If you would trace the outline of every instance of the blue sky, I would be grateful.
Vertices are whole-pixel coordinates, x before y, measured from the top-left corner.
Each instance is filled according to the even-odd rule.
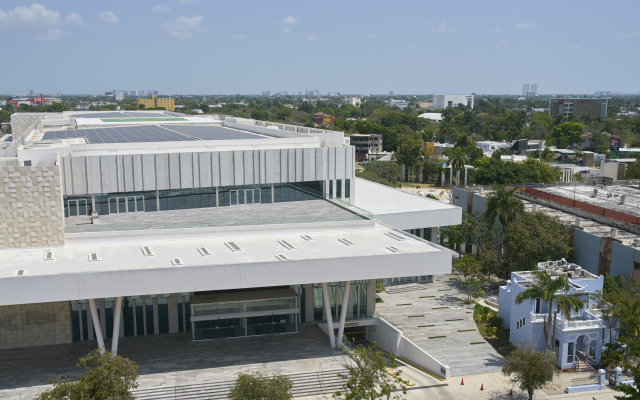
[[[264,91],[303,91],[307,88],[346,93],[432,93],[437,92],[520,93],[524,82],[537,82],[540,93],[590,93],[597,90],[640,92],[640,1],[453,1],[320,1],[164,0],[93,1],[75,0],[36,2],[4,0],[0,4],[0,33],[3,37],[0,93],[24,93],[30,89],[52,93],[98,93],[114,89],[156,89],[163,93],[254,94]]]

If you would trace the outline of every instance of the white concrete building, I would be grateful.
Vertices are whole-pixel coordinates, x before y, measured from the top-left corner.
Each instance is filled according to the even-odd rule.
[[[345,103],[353,106],[358,107],[360,106],[362,102],[360,97],[359,97],[351,96],[353,97],[349,97],[345,98]]]
[[[1,149],[0,179],[4,182],[0,194],[0,350],[5,349],[95,340],[100,350],[111,337],[111,349],[116,353],[119,337],[180,333],[193,340],[297,332],[301,323],[315,323],[328,334],[329,344],[336,347],[344,336],[367,336],[375,331],[375,280],[429,281],[433,275],[450,272],[452,253],[429,240],[437,237],[438,227],[461,223],[460,208],[355,178],[355,150],[343,133],[239,118],[194,117],[166,111],[16,113],[12,120],[14,141]],[[444,378],[449,370],[420,349],[413,349],[408,357]]]
[[[388,100],[389,107],[397,107],[400,109],[404,109],[409,106],[409,102],[405,100],[395,99],[392,99]]]
[[[461,104],[468,107],[473,108],[474,104],[474,95],[470,94],[466,95],[438,94],[434,94],[433,109],[443,109],[451,107],[456,107]]]
[[[427,113],[423,113],[418,116],[418,117],[426,119],[430,121],[438,123],[442,122],[443,116],[442,118],[442,113],[434,113],[431,112]]]
[[[475,141],[477,147],[481,149],[483,153],[486,157],[492,157],[493,153],[497,151],[511,148],[512,144],[507,142],[489,141]]]
[[[593,274],[575,264],[568,263],[564,260],[550,261],[538,263],[538,270],[547,271],[552,277],[563,274],[568,277],[570,288],[567,294],[580,296],[585,306],[578,312],[572,312],[568,319],[553,307],[552,314],[555,318],[551,330],[554,343],[553,348],[557,355],[557,364],[560,369],[574,368],[578,362],[593,364],[599,363],[603,346],[608,337],[603,337],[609,329],[603,329],[605,325],[592,295],[603,290],[604,277]],[[516,305],[516,297],[528,287],[537,282],[536,276],[530,271],[511,272],[511,279],[499,289],[499,314],[504,326],[510,329],[510,342],[517,346],[533,345],[539,351],[545,350],[544,322],[548,315],[548,306],[542,299],[526,300]]]

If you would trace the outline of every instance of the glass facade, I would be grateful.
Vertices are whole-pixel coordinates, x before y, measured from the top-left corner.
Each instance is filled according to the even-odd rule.
[[[191,319],[193,340],[202,340],[228,337],[249,336],[280,333],[297,332],[299,324],[299,305],[297,296],[275,298],[192,304],[192,315]]]
[[[246,205],[264,203],[314,200],[323,198],[323,181],[318,181],[268,185],[254,185],[231,187],[218,187],[135,192],[100,194],[94,195],[95,211],[100,215],[187,209]],[[91,196],[64,196],[65,217],[91,215],[94,210],[92,204]]]
[[[350,294],[353,307],[351,311],[352,318],[358,319],[366,317],[367,281],[356,281],[351,283]],[[328,288],[330,304],[332,311],[333,318],[337,320],[342,310],[342,302],[344,294],[344,285],[340,282],[334,282],[329,284]],[[323,306],[323,292],[320,284],[313,284],[314,308],[314,321],[325,321],[326,317]]]

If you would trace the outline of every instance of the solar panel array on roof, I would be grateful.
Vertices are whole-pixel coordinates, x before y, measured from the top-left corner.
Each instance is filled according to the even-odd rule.
[[[223,127],[219,126],[185,125],[171,124],[173,125],[162,125],[162,127],[180,133],[202,140],[227,140],[250,139],[260,139],[264,138],[263,136],[251,133]]]
[[[43,136],[43,140],[52,139],[60,139],[85,137],[88,143],[117,143],[140,142],[188,141],[189,140],[195,140],[185,136],[168,130],[156,125],[148,125],[144,126],[115,127],[111,128],[89,129],[54,131],[46,132]]]
[[[121,112],[103,112],[99,113],[84,113],[72,114],[71,116],[75,118],[127,118],[128,116]]]

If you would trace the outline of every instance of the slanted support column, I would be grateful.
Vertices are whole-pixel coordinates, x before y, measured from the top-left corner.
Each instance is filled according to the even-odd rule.
[[[105,351],[105,347],[102,332],[102,328],[101,328],[95,301],[94,299],[89,299],[89,306],[93,323],[95,336],[98,343],[99,350],[102,355]]]
[[[333,327],[333,321],[328,290],[328,283],[324,282],[326,283],[322,283],[323,299],[324,308],[327,321],[327,328],[330,341],[330,345],[333,349],[336,345]]]
[[[338,331],[337,344],[338,346],[342,345],[346,316],[349,304],[349,297],[351,281],[344,281],[344,289],[341,312]]]
[[[116,297],[113,306],[113,330],[112,339],[111,352],[114,356],[117,355],[118,342],[120,334],[120,329],[122,310],[122,297]]]

